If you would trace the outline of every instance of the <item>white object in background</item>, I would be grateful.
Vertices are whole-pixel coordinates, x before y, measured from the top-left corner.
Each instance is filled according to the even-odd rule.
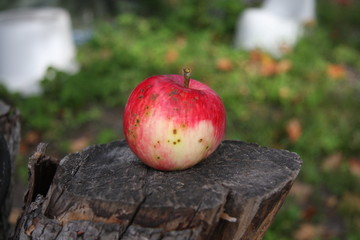
[[[4,84],[10,91],[16,91],[26,95],[33,94],[37,94],[41,91],[39,82],[45,75],[49,66],[62,71],[73,73],[78,70],[78,66],[75,60],[75,46],[73,42],[70,16],[66,11],[60,8],[37,8],[33,9],[17,9],[0,12],[0,82]]]
[[[306,23],[315,21],[315,0],[267,0],[262,4],[262,9],[271,12],[275,15],[294,20],[301,23]]]
[[[235,47],[242,48],[246,50],[252,50],[258,48],[263,50],[269,53],[275,57],[281,57],[283,54],[294,46],[303,33],[303,28],[304,24],[315,20],[315,4],[313,0],[269,0],[264,2],[261,8],[250,8],[245,10],[238,19],[235,37]]]

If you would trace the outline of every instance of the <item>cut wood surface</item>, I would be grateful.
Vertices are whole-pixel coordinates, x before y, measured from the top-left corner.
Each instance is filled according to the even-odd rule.
[[[16,164],[15,164],[18,151],[20,143],[20,116],[19,111],[5,103],[0,99],[0,168],[0,235],[0,240],[7,240],[9,233],[10,225],[8,222],[8,217],[11,210],[13,199],[13,194],[12,190],[14,185],[15,168]]]
[[[297,154],[282,150],[278,150],[238,141],[223,141],[219,147],[210,157],[199,164],[187,170],[170,172],[158,171],[146,166],[135,157],[124,140],[106,144],[92,146],[79,153],[70,154],[61,160],[47,193],[38,194],[34,192],[17,226],[17,232],[14,239],[160,239],[209,239],[216,240],[247,239],[261,239],[275,217],[292,185],[300,169],[302,161]],[[44,162],[44,152],[41,150],[32,157],[32,162]]]

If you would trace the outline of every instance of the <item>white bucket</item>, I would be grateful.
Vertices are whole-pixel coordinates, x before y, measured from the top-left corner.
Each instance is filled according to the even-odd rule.
[[[41,91],[39,81],[43,79],[49,67],[53,67],[58,70],[73,73],[77,71],[78,67],[75,60],[75,46],[72,37],[72,32],[70,16],[66,10],[59,8],[37,8],[33,9],[17,9],[0,12],[0,82],[4,84],[9,90],[19,92],[27,95],[32,94],[37,94]]]

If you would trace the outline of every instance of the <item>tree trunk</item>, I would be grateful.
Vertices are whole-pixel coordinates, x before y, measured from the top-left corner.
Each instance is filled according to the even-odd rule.
[[[19,112],[15,109],[9,106],[0,100],[0,240],[4,240],[8,239],[8,237],[10,226],[8,222],[8,218],[12,205],[13,196],[12,191],[14,183],[15,164],[16,158],[18,152],[20,141],[20,119]]]
[[[199,164],[187,170],[170,172],[158,171],[144,165],[133,154],[125,141],[118,141],[107,144],[92,146],[79,153],[70,154],[61,160],[53,180],[42,179],[50,185],[49,191],[33,191],[30,195],[21,220],[17,225],[15,239],[153,239],[209,239],[213,240],[250,239],[262,239],[266,231],[280,208],[300,169],[302,161],[297,154],[282,150],[276,150],[238,141],[224,141],[210,157]],[[37,163],[45,163],[49,159],[54,172],[54,161],[44,155],[44,148],[40,147],[31,160],[30,167]],[[29,187],[34,188],[32,181],[32,176]]]

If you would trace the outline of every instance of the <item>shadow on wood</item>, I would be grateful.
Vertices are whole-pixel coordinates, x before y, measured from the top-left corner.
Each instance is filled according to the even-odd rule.
[[[261,239],[280,208],[298,173],[302,162],[298,155],[284,150],[276,150],[238,141],[224,141],[210,157],[194,167],[183,171],[165,172],[151,169],[138,160],[128,147],[126,141],[117,141],[107,144],[92,146],[79,153],[70,154],[61,160],[52,182],[46,179],[50,187],[47,193],[38,194],[28,198],[21,219],[17,225],[14,239],[183,239],[211,239],[215,240],[248,239]],[[30,162],[44,162],[44,149],[40,149],[32,158]],[[34,189],[34,184],[31,176],[29,186]],[[41,157],[41,161],[36,156]]]

